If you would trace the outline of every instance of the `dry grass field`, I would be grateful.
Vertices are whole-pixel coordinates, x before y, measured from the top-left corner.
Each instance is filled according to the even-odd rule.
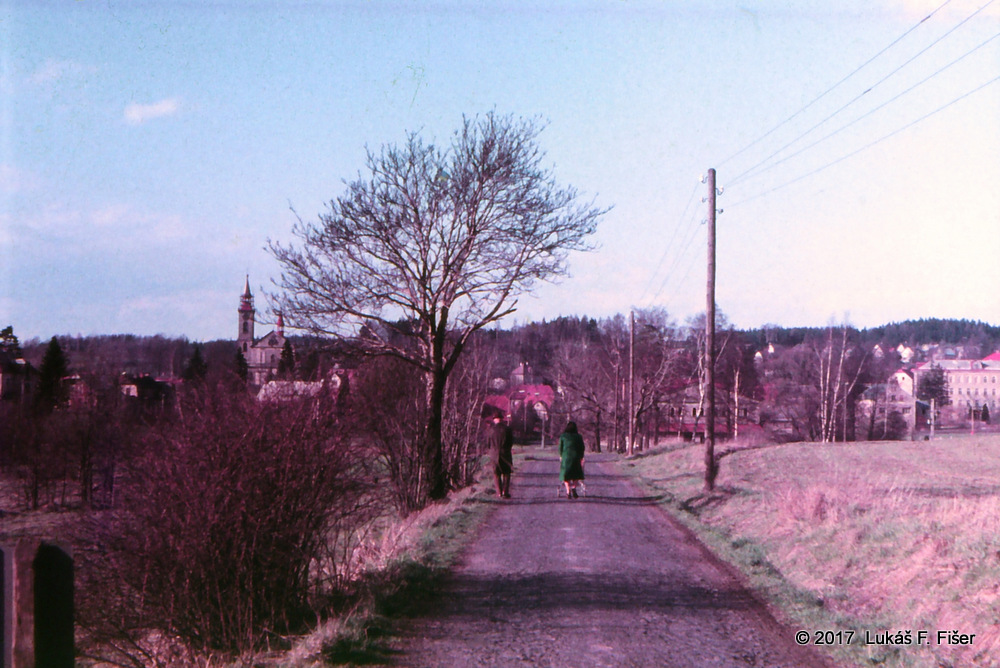
[[[780,445],[716,446],[723,455],[715,494],[702,493],[703,445],[692,444],[667,445],[623,464],[636,472],[643,483],[667,497],[671,510],[723,557],[740,567],[760,593],[782,611],[793,629],[843,631],[827,638],[842,644],[853,630],[850,645],[831,647],[831,655],[845,665],[926,666],[1000,665],[1000,435],[981,435],[912,442],[872,442],[841,444],[800,443]],[[972,644],[949,644],[947,634],[939,638],[938,631],[965,633]]]

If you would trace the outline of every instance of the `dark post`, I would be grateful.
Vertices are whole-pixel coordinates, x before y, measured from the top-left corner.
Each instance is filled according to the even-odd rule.
[[[73,601],[74,593],[72,556],[58,546],[28,538],[19,540],[16,545],[2,547],[3,572],[0,615],[0,666],[7,668],[73,668],[75,655],[74,636]]]
[[[13,546],[3,545],[0,549],[0,588],[0,666],[7,668],[13,664],[12,653],[13,631],[13,575],[14,571],[13,562]]]
[[[40,668],[74,668],[74,578],[72,557],[60,547],[42,542],[32,564],[34,573],[35,665]]]

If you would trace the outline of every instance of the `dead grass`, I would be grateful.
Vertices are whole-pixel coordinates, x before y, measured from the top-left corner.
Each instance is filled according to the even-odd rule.
[[[895,647],[854,645],[836,658],[849,663],[903,666],[1000,665],[1000,493],[1000,436],[988,435],[934,441],[833,444],[793,444],[736,448],[723,457],[715,494],[702,494],[702,446],[678,445],[631,462],[646,484],[668,494],[678,515],[727,558],[741,566],[757,587],[802,628],[850,629],[873,633],[927,630],[933,639],[931,645]],[[977,636],[971,646],[936,645],[937,630],[953,630]]]
[[[490,506],[478,501],[490,494],[491,480],[481,471],[474,485],[449,495],[446,501],[432,504],[412,515],[387,521],[360,543],[353,557],[357,578],[366,582],[367,592],[361,595],[354,609],[322,623],[311,633],[296,640],[290,651],[269,659],[258,658],[256,665],[307,668],[329,665],[365,665],[391,662],[393,651],[390,636],[398,608],[420,603],[427,590],[435,587],[438,578],[450,567],[461,550],[474,537]]]

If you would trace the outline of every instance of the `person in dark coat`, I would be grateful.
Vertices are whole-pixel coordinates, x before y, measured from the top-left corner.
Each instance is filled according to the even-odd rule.
[[[559,451],[561,459],[560,472],[560,479],[565,485],[567,498],[578,498],[577,488],[578,483],[584,479],[584,472],[583,468],[585,449],[583,440],[579,433],[575,422],[569,421],[561,436],[559,443]]]
[[[512,471],[512,454],[513,438],[512,431],[500,415],[495,414],[489,418],[487,425],[488,432],[486,438],[494,474],[497,496],[501,498],[510,498],[510,482]]]

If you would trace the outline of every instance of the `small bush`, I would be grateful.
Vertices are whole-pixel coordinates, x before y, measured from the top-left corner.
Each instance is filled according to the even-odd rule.
[[[106,641],[134,657],[153,653],[143,642],[151,636],[175,637],[201,652],[237,653],[282,644],[280,638],[312,622],[324,596],[334,593],[341,566],[330,548],[380,511],[364,468],[339,431],[334,408],[319,401],[260,404],[244,397],[218,394],[205,400],[185,402],[181,423],[152,430],[124,477],[115,509],[97,516],[88,548],[83,551],[81,624],[96,642]]]

